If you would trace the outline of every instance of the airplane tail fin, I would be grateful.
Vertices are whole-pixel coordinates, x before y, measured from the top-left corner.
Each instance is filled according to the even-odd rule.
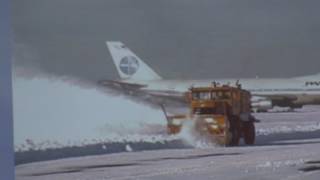
[[[162,78],[135,54],[129,49],[121,42],[111,41],[107,41],[106,44],[109,50],[119,75],[121,79],[128,80],[158,80]]]

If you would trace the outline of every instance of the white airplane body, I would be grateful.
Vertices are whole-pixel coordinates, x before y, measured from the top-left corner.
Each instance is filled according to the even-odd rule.
[[[185,100],[185,94],[189,89],[191,87],[199,87],[208,86],[214,82],[221,84],[234,84],[237,82],[241,83],[242,88],[250,91],[252,95],[252,106],[258,110],[262,110],[264,111],[270,109],[274,106],[297,108],[307,104],[320,104],[320,74],[290,78],[252,78],[224,79],[192,80],[167,80],[163,79],[136,55],[120,42],[106,42],[109,49],[115,65],[122,80],[109,80],[101,81],[101,84],[111,87],[116,87],[125,91],[135,92],[157,98],[164,101],[168,99],[184,102]]]

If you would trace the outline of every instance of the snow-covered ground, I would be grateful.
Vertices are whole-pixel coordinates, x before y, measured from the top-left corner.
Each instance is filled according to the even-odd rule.
[[[67,147],[76,147],[72,150],[80,149],[90,144],[100,143],[100,149],[110,149],[110,142],[123,143],[125,152],[109,154],[71,158],[22,164],[16,166],[16,180],[91,180],[116,179],[204,179],[311,179],[319,180],[320,176],[320,106],[307,106],[296,112],[274,113],[260,113],[254,115],[262,121],[256,124],[257,137],[255,146],[243,146],[228,148],[205,144],[192,140],[188,133],[177,136],[166,136],[163,132],[164,118],[160,111],[148,108],[142,105],[131,102],[121,97],[112,97],[91,88],[80,88],[59,80],[36,79],[30,80],[16,79],[14,86],[15,134],[15,140],[16,152],[32,151],[38,153],[51,153]],[[166,142],[173,143],[180,140],[195,148],[166,149]],[[146,152],[145,143],[158,143],[162,143],[161,149]]]
[[[309,138],[308,132],[304,132],[305,139],[279,141],[276,143],[269,142],[265,145],[253,146],[243,146],[231,148],[216,147],[201,149],[188,149],[164,150],[120,153],[106,155],[82,157],[19,165],[16,168],[16,179],[19,180],[76,180],[98,180],[111,179],[115,180],[130,179],[182,179],[186,180],[201,179],[268,179],[311,179],[318,180],[320,176],[320,138]],[[314,172],[307,169],[313,166]],[[320,133],[317,131],[318,137]]]

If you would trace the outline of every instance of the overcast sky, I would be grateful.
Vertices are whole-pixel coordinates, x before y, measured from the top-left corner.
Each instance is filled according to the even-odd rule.
[[[123,42],[162,76],[166,78],[197,78],[246,77],[287,77],[320,72],[320,1],[316,0],[184,0],[31,0],[25,1],[13,0],[13,22],[15,53],[15,66],[35,69],[58,75],[68,75],[93,81],[118,78],[109,53],[105,45],[105,40],[118,40]]]

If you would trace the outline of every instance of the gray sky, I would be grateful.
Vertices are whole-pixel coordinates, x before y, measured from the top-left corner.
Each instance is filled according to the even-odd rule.
[[[13,11],[13,23],[15,51],[15,66],[31,68],[59,75],[68,75],[92,81],[117,78],[117,74],[108,51],[105,45],[105,40],[118,40],[123,42],[162,76],[166,78],[198,78],[241,77],[287,77],[320,72],[320,1],[316,0],[185,0],[32,0],[25,1],[14,0],[12,5]]]

